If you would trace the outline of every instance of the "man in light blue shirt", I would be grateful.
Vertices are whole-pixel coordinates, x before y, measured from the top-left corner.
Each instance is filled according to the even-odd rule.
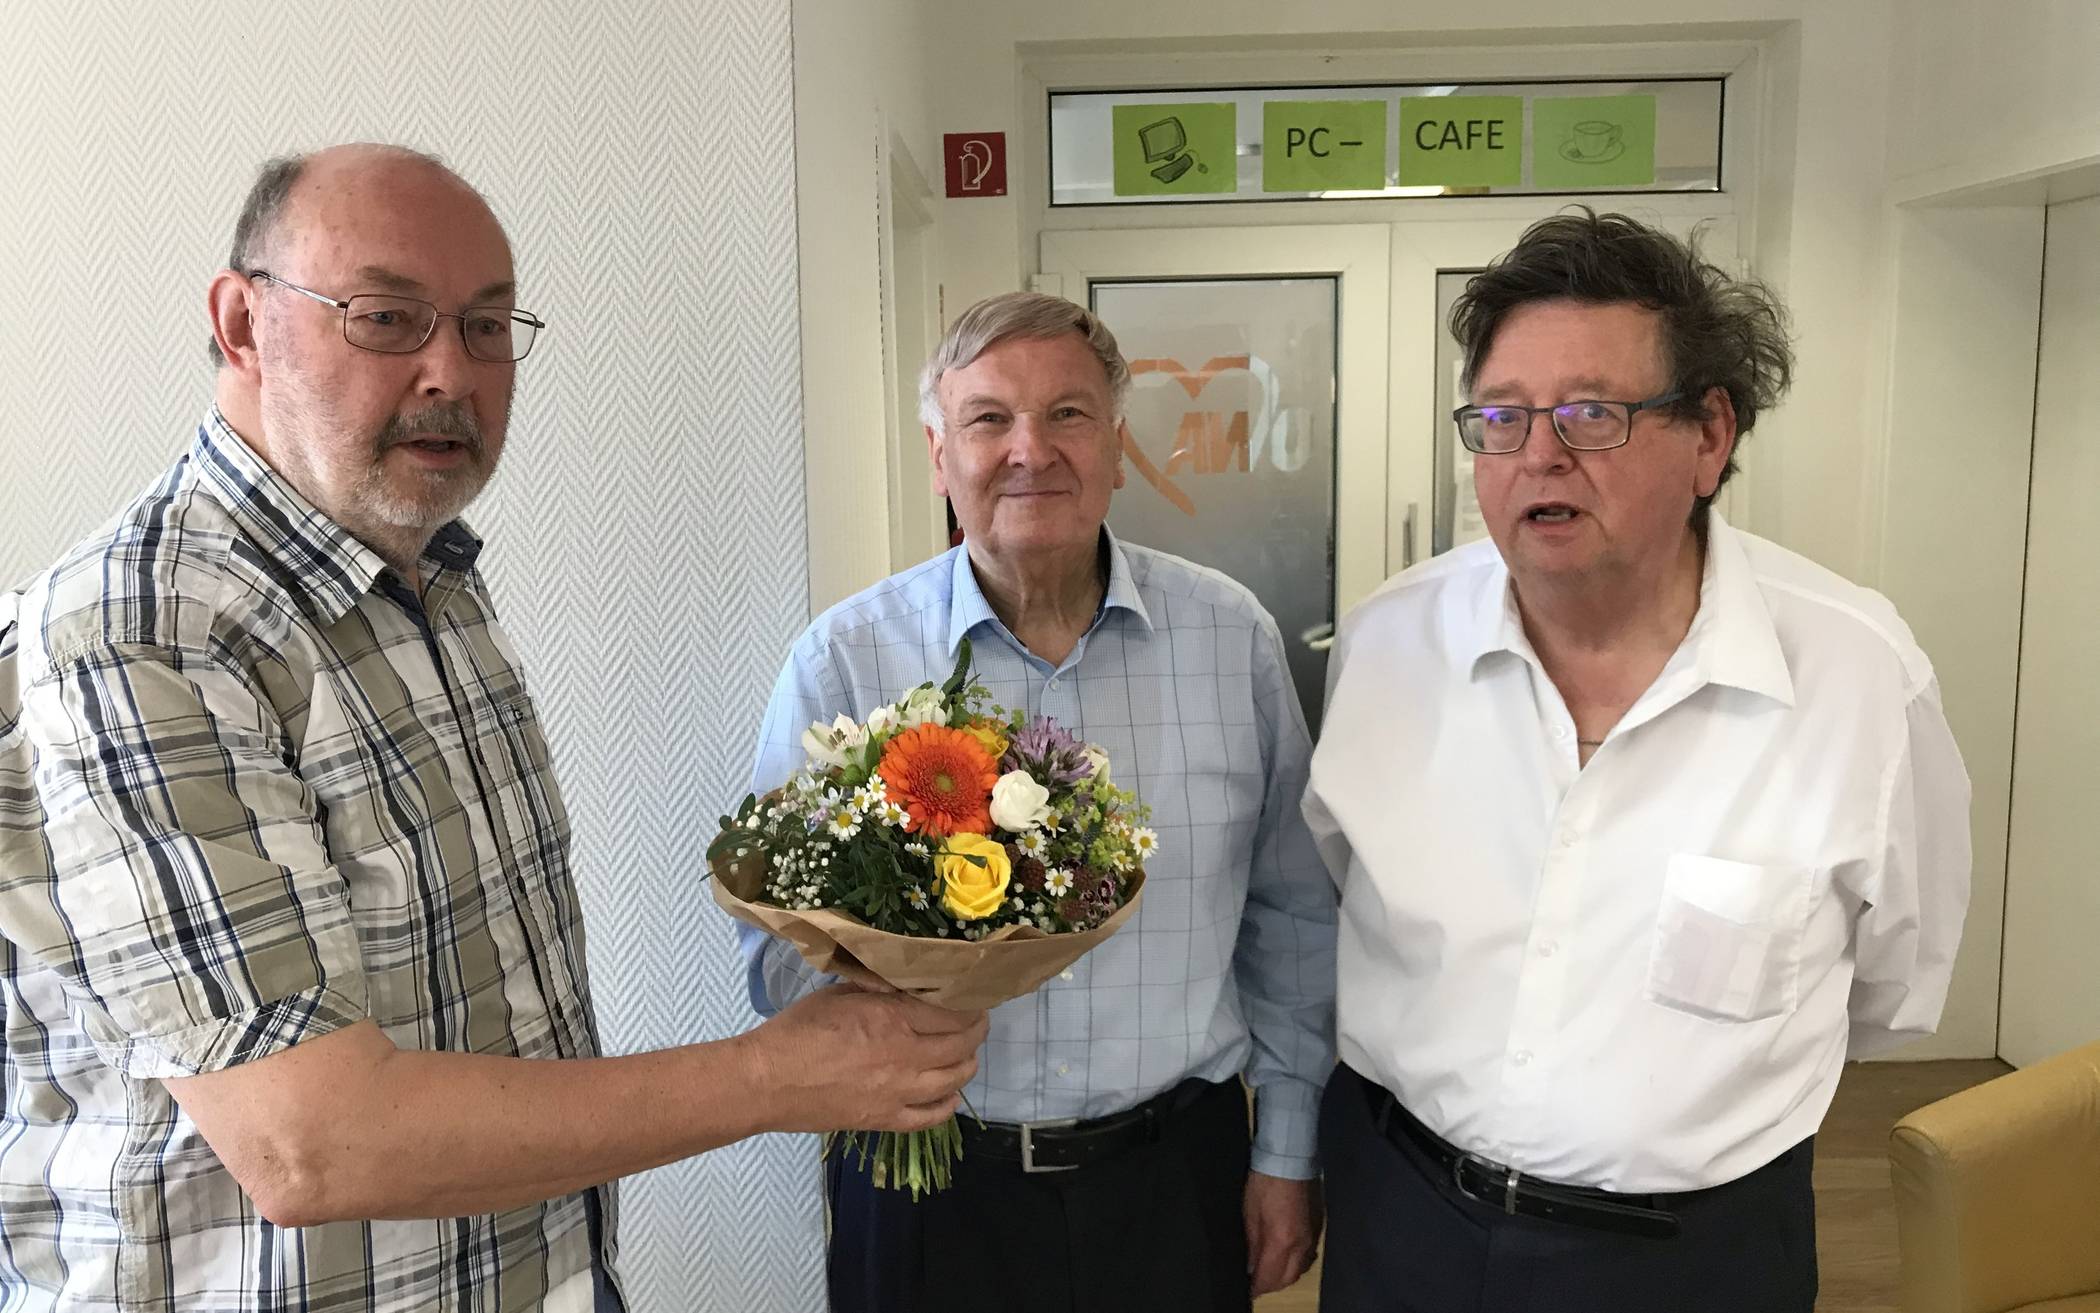
[[[1244,586],[1194,563],[1118,540],[1104,526],[1112,490],[1122,485],[1120,411],[1130,374],[1110,332],[1087,310],[1057,298],[1019,292],[985,301],[959,318],[922,376],[921,402],[938,491],[951,500],[966,543],[825,611],[794,646],[769,703],[752,783],[759,791],[778,785],[803,763],[802,731],[841,712],[857,718],[946,673],[968,637],[978,678],[999,704],[1050,718],[1109,753],[1115,780],[1149,804],[1160,840],[1138,915],[1119,933],[1035,993],[997,1008],[967,1100],[989,1127],[964,1116],[965,1152],[951,1191],[920,1201],[871,1187],[855,1160],[830,1162],[832,1308],[897,1313],[986,1308],[990,1290],[1007,1310],[1247,1310],[1253,1296],[1291,1284],[1311,1262],[1319,1226],[1315,1113],[1333,1053],[1335,893],[1299,812],[1311,744],[1275,623]],[[768,1015],[821,983],[787,943],[740,928],[755,1009]],[[1240,1076],[1256,1094],[1251,1145]]]

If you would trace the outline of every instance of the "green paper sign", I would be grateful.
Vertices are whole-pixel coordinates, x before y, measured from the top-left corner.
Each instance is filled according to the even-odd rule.
[[[1504,96],[1405,96],[1400,101],[1399,183],[1403,186],[1516,187],[1522,180],[1523,98]]]
[[[1237,190],[1236,105],[1216,103],[1114,105],[1112,118],[1114,193],[1119,196],[1171,196],[1202,193],[1230,193]]]
[[[1380,100],[1342,101],[1268,101],[1263,104],[1263,190],[1271,192],[1310,192],[1334,190],[1379,190],[1385,186],[1387,102]]]
[[[1535,98],[1532,103],[1533,148],[1532,183],[1539,189],[1560,190],[1600,186],[1647,186],[1655,181],[1656,104],[1654,95],[1625,95],[1621,96]]]

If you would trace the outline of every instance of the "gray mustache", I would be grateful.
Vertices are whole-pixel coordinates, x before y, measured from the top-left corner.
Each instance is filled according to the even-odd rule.
[[[382,452],[398,444],[432,436],[448,438],[462,442],[477,456],[484,450],[480,428],[472,412],[464,404],[454,403],[432,406],[405,416],[397,416],[389,420],[378,436],[377,448]]]

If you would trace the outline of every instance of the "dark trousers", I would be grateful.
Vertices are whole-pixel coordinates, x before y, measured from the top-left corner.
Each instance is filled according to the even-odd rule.
[[[1244,1090],[1232,1082],[1201,1088],[1162,1125],[1159,1140],[1070,1171],[1024,1175],[1017,1163],[965,1151],[949,1190],[912,1201],[908,1192],[874,1188],[856,1155],[836,1154],[824,1164],[833,1219],[828,1271],[832,1313],[1247,1313],[1251,1305],[1242,1204],[1249,1165],[1249,1131]]]
[[[1681,1229],[1673,1239],[1649,1239],[1509,1214],[1462,1194],[1412,1140],[1396,1144],[1377,1128],[1365,1079],[1344,1065],[1328,1083],[1320,1122],[1328,1216],[1320,1298],[1321,1313],[1812,1313],[1817,1287],[1811,1138],[1737,1183],[1670,1199]]]

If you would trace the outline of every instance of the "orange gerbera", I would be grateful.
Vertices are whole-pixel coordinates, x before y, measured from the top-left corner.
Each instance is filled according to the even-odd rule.
[[[986,833],[992,828],[988,802],[999,775],[996,761],[975,736],[963,730],[926,723],[895,735],[885,746],[877,771],[888,787],[889,797],[908,811],[907,831],[942,836],[965,832]]]

